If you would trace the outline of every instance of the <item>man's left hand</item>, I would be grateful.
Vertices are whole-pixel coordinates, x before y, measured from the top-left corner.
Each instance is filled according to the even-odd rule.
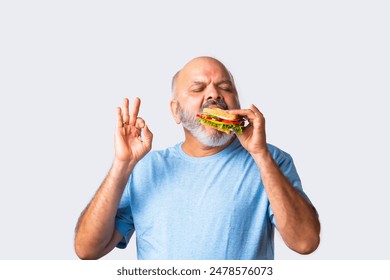
[[[265,119],[263,115],[260,111],[253,103],[249,109],[240,109],[228,110],[228,113],[233,114],[239,115],[247,119],[249,123],[243,130],[243,134],[237,136],[239,140],[243,146],[247,151],[253,155],[256,154],[261,154],[267,152],[266,138],[265,127]]]

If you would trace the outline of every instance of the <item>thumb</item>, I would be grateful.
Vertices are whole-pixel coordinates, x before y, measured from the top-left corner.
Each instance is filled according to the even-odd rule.
[[[153,134],[149,129],[149,128],[145,123],[144,130],[144,141],[150,145],[151,146],[153,138]]]

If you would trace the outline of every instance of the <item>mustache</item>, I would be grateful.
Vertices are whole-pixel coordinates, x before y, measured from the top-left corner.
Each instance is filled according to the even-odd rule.
[[[228,108],[227,104],[222,100],[220,99],[216,99],[218,100],[210,100],[206,102],[202,105],[201,110],[203,111],[204,108],[207,108],[211,106],[212,105],[216,105],[224,110],[227,110]]]

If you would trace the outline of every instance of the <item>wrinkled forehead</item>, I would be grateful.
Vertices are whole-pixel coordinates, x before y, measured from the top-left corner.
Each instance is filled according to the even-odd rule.
[[[233,83],[232,77],[226,67],[222,63],[215,59],[211,58],[198,58],[191,61],[185,65],[179,73],[178,78],[179,81],[182,82],[184,81],[189,82],[196,80],[203,81],[201,80],[207,81],[212,80],[215,82],[219,80],[229,80]]]
[[[226,67],[219,60],[209,57],[199,57],[194,59],[189,62],[173,76],[171,86],[172,94],[175,99],[180,91],[187,89],[191,84],[201,82],[208,83],[212,81],[215,83],[218,83],[222,81],[228,81],[232,84],[235,90],[235,85],[233,77]]]

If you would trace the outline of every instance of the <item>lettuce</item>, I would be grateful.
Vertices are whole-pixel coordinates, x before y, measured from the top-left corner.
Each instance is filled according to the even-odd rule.
[[[199,121],[204,124],[207,124],[213,127],[222,128],[222,129],[234,131],[235,133],[239,135],[243,133],[242,128],[240,125],[228,124],[221,124],[212,122],[212,121],[200,118],[198,118]]]

